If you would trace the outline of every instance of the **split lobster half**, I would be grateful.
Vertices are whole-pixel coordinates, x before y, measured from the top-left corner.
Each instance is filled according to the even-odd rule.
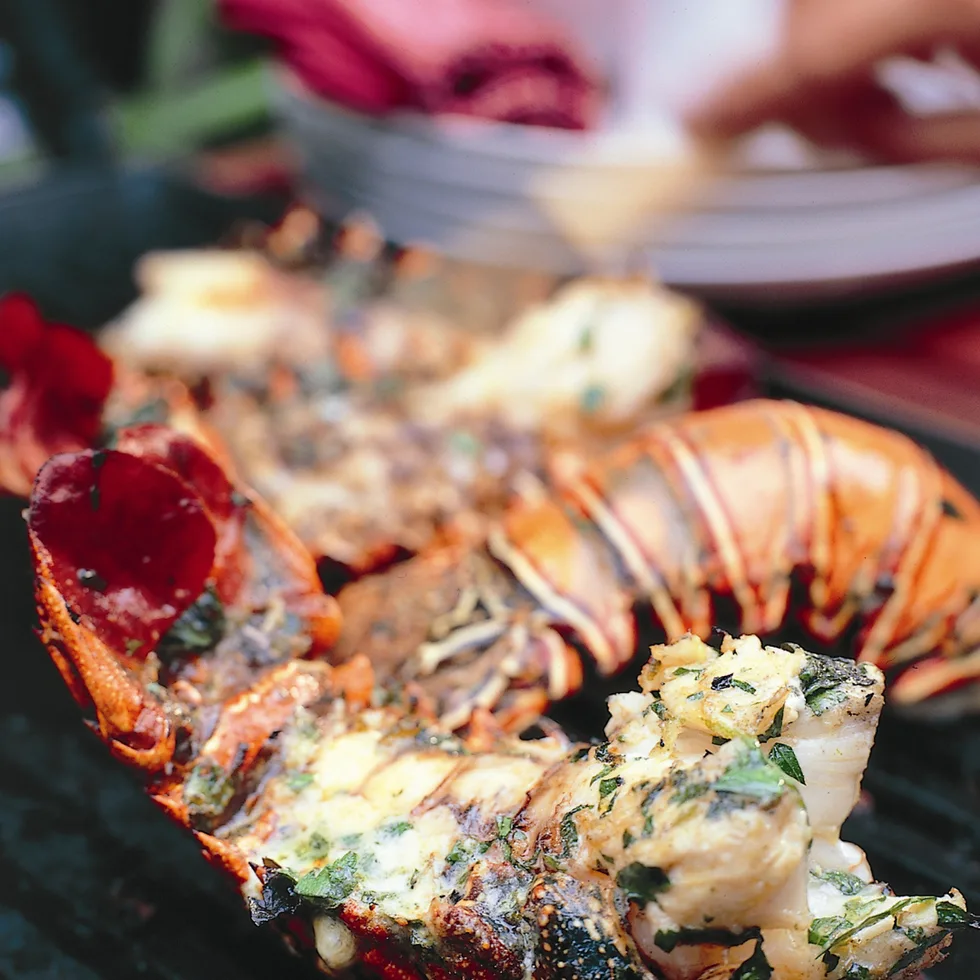
[[[275,922],[295,949],[315,951],[322,970],[334,976],[353,971],[391,980],[447,980],[456,976],[508,980],[766,980],[909,979],[942,956],[954,931],[977,926],[960,895],[899,897],[874,879],[861,851],[839,840],[840,826],[855,802],[882,703],[883,677],[877,667],[764,646],[754,637],[725,641],[718,651],[692,636],[652,650],[637,691],[612,697],[605,742],[574,745],[553,725],[542,738],[522,739],[504,732],[480,709],[465,736],[454,735],[398,685],[379,681],[364,655],[334,667],[322,659],[338,629],[335,603],[320,591],[309,558],[263,503],[235,488],[196,442],[154,425],[119,432],[114,449],[57,455],[42,468],[28,508],[42,640],[103,739],[119,758],[143,771],[153,799],[197,837],[209,859],[236,881],[257,923]]]

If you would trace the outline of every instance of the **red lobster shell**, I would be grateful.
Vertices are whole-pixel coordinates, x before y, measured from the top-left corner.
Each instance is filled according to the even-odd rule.
[[[734,608],[738,630],[773,634],[796,615],[811,635],[832,644],[856,628],[855,655],[891,675],[890,700],[906,706],[942,695],[946,710],[975,708],[980,674],[980,504],[921,448],[903,435],[832,412],[788,402],[759,400],[689,415],[654,425],[624,446],[585,466],[563,457],[554,460],[552,489],[535,499],[515,501],[491,531],[485,553],[434,551],[383,575],[356,582],[338,596],[347,625],[334,655],[339,661],[354,651],[367,653],[380,668],[389,665],[407,679],[441,670],[475,678],[481,656],[505,660],[510,689],[548,687],[552,698],[574,692],[582,677],[570,659],[569,643],[586,652],[606,675],[623,667],[636,653],[638,616],[652,614],[669,640],[690,631],[706,638],[726,605]],[[448,679],[442,708],[459,721],[486,692],[473,690],[466,704]],[[475,562],[494,579],[496,610],[491,612],[476,580]],[[431,625],[456,616],[451,627],[434,636]],[[460,596],[472,597],[470,613],[460,610]]]

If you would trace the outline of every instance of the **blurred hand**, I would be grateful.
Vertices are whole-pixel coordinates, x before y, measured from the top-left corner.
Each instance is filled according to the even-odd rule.
[[[886,57],[902,55],[929,61],[938,49],[952,48],[973,65],[980,65],[980,0],[790,0],[781,46],[775,57],[735,80],[694,111],[688,120],[695,134],[712,139],[725,139],[743,134],[766,122],[781,122],[793,127],[818,145],[854,149],[875,157],[904,162],[941,158],[980,163],[980,113],[969,112],[917,118],[904,112],[893,96],[876,83],[872,69]]]

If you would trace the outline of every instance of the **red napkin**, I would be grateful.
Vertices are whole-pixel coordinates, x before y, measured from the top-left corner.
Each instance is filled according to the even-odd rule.
[[[458,114],[516,123],[582,130],[591,125],[599,103],[599,87],[574,41],[555,23],[520,0],[218,0],[220,9],[229,26],[275,39],[285,61],[313,92],[372,115],[406,107],[432,114]]]
[[[975,447],[980,445],[980,310],[973,306],[952,313],[924,318],[897,329],[887,341],[842,344],[779,355],[774,361],[772,374],[801,391],[892,421],[895,426],[913,426],[920,430],[949,436]]]

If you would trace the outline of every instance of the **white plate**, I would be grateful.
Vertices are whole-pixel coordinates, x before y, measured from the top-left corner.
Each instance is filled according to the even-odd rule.
[[[470,120],[439,121],[411,115],[372,120],[308,95],[289,75],[276,75],[274,96],[285,128],[301,150],[310,199],[329,216],[340,217],[355,209],[369,212],[393,241],[426,243],[464,260],[508,267],[530,267],[560,274],[581,272],[586,266],[580,251],[570,246],[542,203],[542,185],[558,207],[566,193],[552,178],[571,167],[593,178],[573,203],[601,212],[609,195],[639,168],[653,168],[666,182],[675,179],[690,151],[679,128],[666,124],[631,137],[607,132],[594,136]],[[749,169],[716,182],[690,213],[652,229],[643,229],[625,246],[642,251],[667,283],[714,293],[767,298],[862,289],[898,277],[921,277],[980,260],[980,182],[977,171],[952,167],[864,167],[847,162],[814,166],[804,155],[781,168]]]

